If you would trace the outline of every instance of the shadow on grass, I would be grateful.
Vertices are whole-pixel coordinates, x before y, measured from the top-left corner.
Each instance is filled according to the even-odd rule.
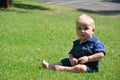
[[[107,15],[111,15],[120,14],[120,10],[105,10],[99,11],[95,11],[84,9],[78,9],[76,10],[81,12],[88,13],[96,14]]]
[[[27,9],[34,10],[34,9],[41,10],[49,10],[51,9],[41,6],[34,5],[28,4],[18,3],[14,3],[13,6],[19,8]]]
[[[22,10],[16,9],[8,9],[10,8],[4,9],[0,9],[0,11],[8,12],[6,11],[11,12],[25,13],[29,13],[29,11],[26,11],[29,10],[42,10],[42,11],[46,10],[50,10],[52,9],[48,8],[42,6],[29,4],[17,3],[13,3],[13,6],[17,8],[26,9],[26,10]]]

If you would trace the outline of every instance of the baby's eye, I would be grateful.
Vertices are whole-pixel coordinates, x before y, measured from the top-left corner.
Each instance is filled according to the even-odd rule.
[[[88,30],[90,28],[84,28],[84,30]]]
[[[78,30],[81,30],[81,28],[78,28]]]

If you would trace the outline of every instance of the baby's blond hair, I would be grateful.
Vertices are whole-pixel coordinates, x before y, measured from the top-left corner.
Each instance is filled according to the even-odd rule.
[[[77,22],[77,23],[80,22],[85,22],[90,25],[92,25],[93,28],[95,28],[95,24],[93,18],[92,18],[89,16],[85,14],[82,14],[82,15],[78,17]]]

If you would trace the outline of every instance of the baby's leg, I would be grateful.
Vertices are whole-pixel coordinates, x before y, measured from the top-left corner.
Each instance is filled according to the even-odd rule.
[[[55,65],[60,65],[61,67],[62,63],[61,62],[53,63],[55,64],[50,64],[44,60],[42,61],[42,65],[44,68],[49,70],[54,69]]]
[[[55,65],[55,70],[59,71],[63,71],[76,72],[86,72],[87,70],[87,66],[83,65],[79,65],[81,64],[70,67],[64,66]]]
[[[42,66],[47,69],[49,69],[49,63],[44,60],[42,62]]]

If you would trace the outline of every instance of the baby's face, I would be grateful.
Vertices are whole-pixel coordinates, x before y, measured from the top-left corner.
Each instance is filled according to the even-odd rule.
[[[84,21],[77,21],[76,26],[76,31],[79,38],[83,41],[85,41],[91,37],[94,32],[94,29],[92,24]]]

